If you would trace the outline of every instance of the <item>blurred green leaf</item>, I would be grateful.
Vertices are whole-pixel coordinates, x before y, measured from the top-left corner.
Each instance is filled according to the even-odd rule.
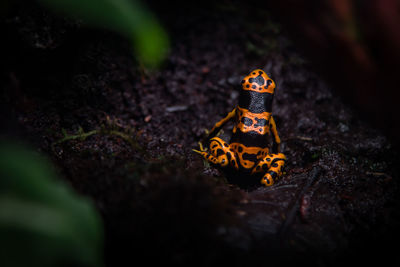
[[[48,161],[38,154],[19,146],[0,143],[0,266],[75,266],[102,266],[102,254],[103,232],[101,220],[91,203],[75,194],[68,186],[57,179],[54,171]]]
[[[149,12],[138,0],[44,0],[39,0],[45,5],[56,10],[80,19],[93,26],[105,28],[115,31],[127,37],[133,43],[135,52],[139,58],[146,66],[151,67],[157,66],[165,57],[169,48],[169,41],[166,33],[151,12]]]

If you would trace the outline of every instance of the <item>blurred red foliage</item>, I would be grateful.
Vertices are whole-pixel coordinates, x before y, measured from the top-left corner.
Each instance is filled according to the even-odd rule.
[[[399,141],[400,119],[398,108],[399,103],[400,77],[400,0],[367,0],[361,1],[351,0],[282,0],[267,2],[268,7],[274,10],[274,14],[291,34],[294,40],[301,50],[305,52],[316,67],[334,86],[335,90],[351,103],[358,107],[362,115],[371,121],[378,127],[384,129],[393,140]]]

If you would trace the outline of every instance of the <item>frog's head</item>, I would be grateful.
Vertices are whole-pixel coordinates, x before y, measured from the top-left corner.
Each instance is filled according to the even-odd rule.
[[[243,91],[244,90],[254,91],[262,93],[266,92],[272,94],[274,93],[275,87],[275,82],[271,79],[269,77],[264,71],[260,69],[255,69],[257,70],[254,70],[241,81]]]

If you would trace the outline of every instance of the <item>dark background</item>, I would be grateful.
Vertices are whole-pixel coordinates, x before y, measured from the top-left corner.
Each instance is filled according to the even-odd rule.
[[[138,262],[206,266],[217,264],[244,265],[287,265],[302,262],[312,265],[331,266],[346,264],[395,263],[399,261],[393,242],[397,242],[399,219],[398,178],[398,141],[399,119],[397,107],[400,34],[397,28],[400,20],[398,1],[227,1],[188,2],[184,1],[150,1],[146,3],[170,36],[170,48],[167,58],[156,70],[144,67],[132,51],[129,41],[114,32],[87,26],[81,22],[51,11],[35,2],[18,1],[9,5],[1,15],[1,135],[8,140],[22,140],[49,158],[62,178],[80,194],[90,198],[103,219],[105,235],[104,261],[106,266],[132,265]],[[273,112],[288,161],[285,174],[273,187],[242,187],[228,183],[221,171],[205,165],[192,150],[203,136],[205,127],[209,129],[236,105],[240,80],[255,68],[263,68],[277,84]],[[229,141],[230,129],[228,125],[221,137]]]

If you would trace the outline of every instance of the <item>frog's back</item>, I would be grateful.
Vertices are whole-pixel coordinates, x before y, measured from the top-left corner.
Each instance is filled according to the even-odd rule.
[[[236,114],[235,123],[231,139],[231,143],[239,143],[247,147],[254,147],[265,148],[269,146],[267,135],[269,135],[273,96],[274,94],[275,84],[273,80],[269,78],[265,72],[259,69],[254,71],[242,80],[242,89],[240,93],[239,102],[236,108]]]

